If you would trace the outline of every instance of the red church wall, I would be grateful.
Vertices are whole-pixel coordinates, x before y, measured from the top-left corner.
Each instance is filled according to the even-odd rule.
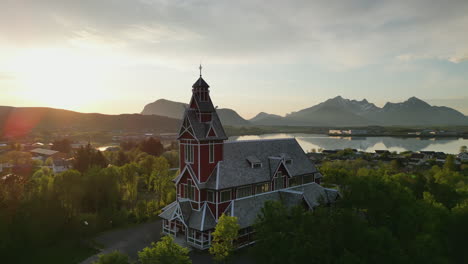
[[[219,218],[222,214],[222,212],[223,214],[228,206],[229,206],[230,202],[223,202],[225,203],[218,204],[218,216]]]
[[[216,216],[216,204],[211,203],[207,203],[209,208],[210,208],[210,209],[214,216]]]

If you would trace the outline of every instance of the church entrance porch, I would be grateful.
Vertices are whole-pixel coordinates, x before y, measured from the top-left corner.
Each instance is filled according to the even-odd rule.
[[[196,248],[201,249],[208,249],[211,245],[211,241],[212,237],[211,235],[211,231],[207,231],[203,232],[193,229],[189,228],[187,236],[187,240],[188,244]]]
[[[163,230],[162,230],[164,234],[171,235],[175,237],[183,237],[185,240],[186,234],[186,228],[184,224],[180,221],[176,219],[172,220],[168,220],[164,219],[163,222]]]

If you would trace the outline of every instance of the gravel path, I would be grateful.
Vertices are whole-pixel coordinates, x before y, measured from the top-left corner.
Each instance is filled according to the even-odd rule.
[[[152,243],[150,242],[157,242],[161,237],[161,220],[156,221],[125,229],[107,232],[100,235],[94,240],[105,247],[100,253],[99,253],[90,257],[79,264],[90,264],[98,258],[98,254],[104,254],[112,252],[116,250],[120,251],[129,255],[131,259],[137,259],[137,253]]]

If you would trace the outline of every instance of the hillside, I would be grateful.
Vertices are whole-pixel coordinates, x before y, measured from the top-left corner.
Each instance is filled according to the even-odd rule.
[[[181,119],[183,115],[185,107],[188,107],[188,104],[177,102],[172,101],[164,99],[160,99],[152,103],[146,105],[141,113],[143,115],[154,115],[165,116],[173,118]],[[231,109],[226,108],[222,108],[216,110],[221,121],[224,125],[237,126],[245,126],[250,124],[248,121],[241,117],[238,113]]]
[[[141,131],[146,130],[156,132],[172,132],[177,131],[179,124],[179,120],[162,116],[151,115],[150,116],[135,114],[108,115],[93,113],[80,113],[66,110],[49,108],[35,107],[16,107],[0,106],[0,130],[4,136],[23,136],[34,130],[49,130],[47,131],[62,130],[95,131],[103,130],[104,131],[119,130],[131,132],[132,131]]]

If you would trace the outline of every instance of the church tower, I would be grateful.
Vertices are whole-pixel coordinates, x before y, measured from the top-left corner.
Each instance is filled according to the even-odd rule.
[[[203,189],[203,183],[206,182],[218,163],[223,160],[223,149],[224,141],[228,139],[211,100],[209,86],[202,77],[200,65],[200,78],[192,85],[192,96],[188,107],[185,111],[178,138],[179,143],[180,163],[180,180],[177,185],[178,198],[186,198],[191,200],[193,208],[199,208],[203,202],[207,200],[206,193]]]

